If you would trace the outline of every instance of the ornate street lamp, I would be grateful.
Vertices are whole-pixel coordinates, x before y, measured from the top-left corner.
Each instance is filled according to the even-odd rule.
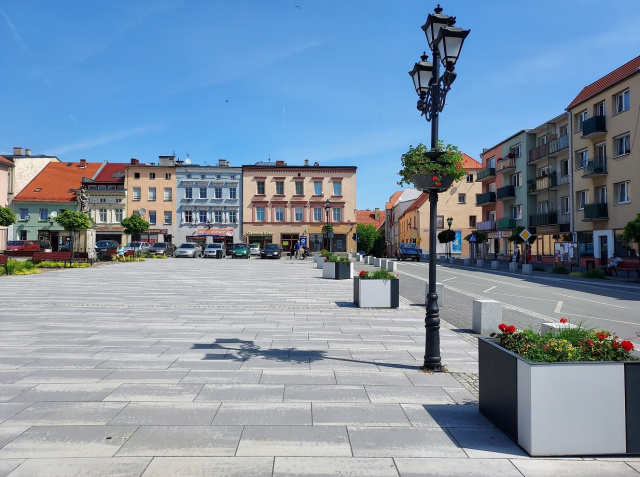
[[[328,251],[331,251],[331,243],[329,233],[329,217],[331,205],[329,199],[327,199],[324,206],[325,211],[326,215],[326,233],[327,237]]]
[[[456,18],[442,14],[442,9],[439,4],[429,16],[423,27],[434,62],[429,62],[426,54],[421,55],[421,61],[415,64],[413,70],[409,72],[413,80],[415,90],[419,97],[417,108],[431,124],[431,150],[425,154],[432,161],[437,161],[445,152],[437,152],[438,138],[438,115],[444,108],[446,96],[456,78],[455,65],[457,61],[464,41],[470,31],[455,27]],[[427,298],[425,323],[426,333],[424,362],[423,369],[442,372],[439,329],[440,323],[436,289],[436,241],[438,188],[420,189],[429,193],[430,210],[429,255],[429,287]],[[439,71],[441,64],[445,70],[441,76]]]
[[[448,229],[451,230],[451,227],[453,222],[453,218],[452,217],[448,217],[450,218],[447,218]],[[448,258],[451,258],[451,242],[452,241],[448,242]]]

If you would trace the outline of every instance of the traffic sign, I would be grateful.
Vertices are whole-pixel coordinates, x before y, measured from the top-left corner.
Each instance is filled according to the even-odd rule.
[[[474,234],[470,234],[469,238],[469,242],[474,243],[477,241],[476,235]]]
[[[412,239],[416,239],[417,238],[417,234],[413,233],[412,235]]]
[[[519,235],[526,243],[531,236],[531,233],[525,228]]]

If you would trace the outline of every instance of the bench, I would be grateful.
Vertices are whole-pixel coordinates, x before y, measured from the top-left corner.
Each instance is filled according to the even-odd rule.
[[[6,255],[0,255],[0,265],[4,266],[5,270],[5,274],[9,275],[8,274],[8,264],[7,266],[8,258],[10,258]]]
[[[32,260],[35,262],[38,261],[60,261],[64,263],[66,268],[68,263],[69,267],[74,262],[85,262],[93,264],[93,260],[88,258],[88,254],[85,252],[76,253],[72,255],[72,252],[59,252],[34,252]]]
[[[614,275],[618,276],[618,271],[623,271],[627,272],[627,277],[630,277],[631,272],[636,272],[636,281],[640,281],[640,261],[635,258],[623,258],[622,260],[616,267],[608,268],[605,266],[601,268],[606,272],[609,271]]]

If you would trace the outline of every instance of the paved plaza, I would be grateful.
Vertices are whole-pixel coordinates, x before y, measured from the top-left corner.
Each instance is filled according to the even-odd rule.
[[[640,460],[626,457],[554,459],[532,459],[479,414],[473,376],[477,375],[477,349],[473,340],[454,331],[444,321],[441,331],[442,359],[449,373],[428,374],[418,371],[424,356],[424,308],[402,298],[399,310],[354,308],[351,280],[325,280],[313,261],[170,259],[128,263],[100,264],[90,268],[46,271],[39,275],[0,277],[0,476],[120,476],[124,477],[209,476],[480,476],[639,475]]]

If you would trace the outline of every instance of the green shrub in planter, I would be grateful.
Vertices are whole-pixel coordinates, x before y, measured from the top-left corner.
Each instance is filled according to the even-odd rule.
[[[577,272],[571,272],[570,271],[569,276],[580,277],[584,276],[581,274],[583,273]]]
[[[593,269],[586,271],[583,276],[586,278],[600,279],[604,279],[605,278],[605,274],[602,270],[598,269]]]
[[[569,275],[569,270],[567,270],[564,266],[560,265],[556,265],[551,269],[551,273],[558,274]]]
[[[538,266],[533,266],[532,269],[532,271],[545,272],[546,272],[546,269],[544,267]]]

